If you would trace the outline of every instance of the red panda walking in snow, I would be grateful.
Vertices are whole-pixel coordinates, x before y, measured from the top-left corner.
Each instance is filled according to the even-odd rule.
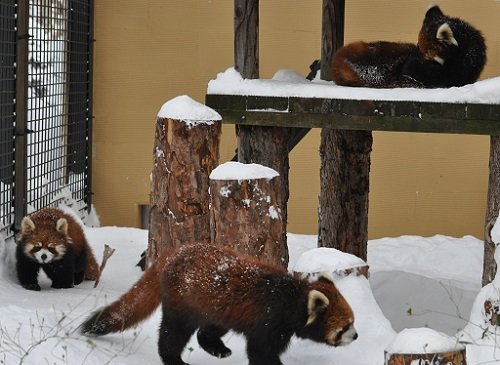
[[[29,290],[41,290],[37,280],[40,267],[52,281],[52,288],[70,288],[81,283],[84,279],[91,280],[96,280],[99,272],[99,268],[92,251],[86,239],[82,228],[73,217],[56,208],[44,208],[28,216],[24,217],[21,223],[21,230],[17,240],[16,255],[16,266],[18,278],[22,286]]]
[[[161,255],[131,289],[115,302],[91,315],[81,326],[82,333],[89,335],[102,335],[112,332],[122,331],[145,319],[159,304],[161,297],[162,319],[159,336],[159,353],[164,365],[185,365],[181,358],[181,354],[192,334],[197,330],[197,339],[200,346],[213,356],[226,357],[232,353],[220,339],[229,329],[241,333],[247,338],[247,353],[250,365],[281,365],[279,356],[287,347],[292,335],[335,346],[347,345],[357,338],[352,310],[347,302],[329,279],[321,277],[314,283],[289,275],[283,268],[269,265],[250,257],[242,256],[229,248],[199,244],[181,246],[177,251]]]
[[[390,42],[374,42],[370,43],[360,42],[351,43],[341,48],[335,53],[332,64],[332,78],[338,85],[381,88],[394,87],[422,87],[427,88],[461,86],[475,82],[478,78],[486,62],[486,47],[482,33],[463,20],[444,15],[438,6],[434,5],[427,10],[418,38],[418,44]]]

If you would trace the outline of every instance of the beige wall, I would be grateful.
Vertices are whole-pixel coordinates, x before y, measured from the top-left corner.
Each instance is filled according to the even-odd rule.
[[[93,189],[94,203],[104,225],[140,226],[139,205],[148,203],[154,129],[156,114],[164,102],[178,95],[186,94],[203,103],[208,81],[233,64],[233,0],[127,0],[127,1],[95,1],[95,45]],[[487,185],[489,138],[482,136],[465,136],[376,132],[374,136],[371,175],[369,229],[370,238],[408,234],[429,235],[440,233],[458,236],[469,234],[482,237]],[[275,0],[260,2],[260,57],[261,77],[269,78],[279,69],[288,67],[306,75],[310,63],[320,55],[321,0]],[[418,0],[384,1],[359,0],[346,2],[346,42],[362,39],[372,40],[415,41],[428,1]],[[291,197],[289,205],[289,232],[316,233],[319,180],[319,130],[313,130],[291,155]],[[438,2],[446,13],[464,18],[482,30],[487,40],[489,61],[482,77],[500,75],[500,36],[497,27],[500,16],[500,2],[492,0],[448,0]],[[231,157],[235,147],[233,126],[224,126],[221,153],[222,162]]]

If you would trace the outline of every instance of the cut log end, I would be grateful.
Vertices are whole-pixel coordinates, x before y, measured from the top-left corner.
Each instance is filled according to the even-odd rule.
[[[440,365],[444,364],[449,365],[466,365],[466,353],[465,349],[456,351],[437,353],[413,354],[400,354],[396,353],[392,354],[386,352],[385,357],[385,365]]]

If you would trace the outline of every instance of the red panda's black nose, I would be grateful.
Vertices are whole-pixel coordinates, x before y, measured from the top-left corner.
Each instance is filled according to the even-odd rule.
[[[355,333],[353,337],[353,340],[356,340],[358,337],[358,333]]]
[[[42,254],[41,257],[41,258],[44,262],[47,258],[47,255],[46,254]]]

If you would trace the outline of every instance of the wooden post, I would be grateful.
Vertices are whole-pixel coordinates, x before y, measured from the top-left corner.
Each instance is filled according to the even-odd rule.
[[[253,256],[268,263],[281,265],[286,268],[288,263],[288,250],[281,237],[283,223],[280,208],[280,182],[279,175],[276,171],[261,165],[253,164],[243,164],[236,162],[228,162],[214,169],[210,177],[210,223],[212,243],[230,246],[245,254]]]
[[[484,254],[483,274],[482,281],[483,286],[489,283],[494,279],[497,269],[494,257],[495,249],[495,243],[492,242],[490,232],[498,216],[500,207],[500,136],[490,136],[489,178],[488,192],[487,201],[487,205],[485,221]]]
[[[282,231],[281,241],[286,245],[286,239],[287,205],[289,194],[288,172],[289,168],[288,145],[292,133],[291,128],[253,126],[243,126],[237,125],[236,129],[238,138],[238,161],[244,163],[255,163],[270,167],[280,173],[281,181],[279,188],[281,197]],[[258,36],[259,18],[259,0],[234,0],[234,7],[235,12],[234,19],[234,57],[235,67],[244,78],[259,78]]]
[[[160,111],[156,124],[155,143],[153,152],[154,160],[152,175],[150,207],[148,258],[154,259],[163,249],[174,247],[190,242],[210,242],[209,187],[209,175],[218,163],[219,157],[219,143],[221,130],[220,115],[208,108],[186,97],[180,97],[167,102]],[[180,103],[186,103],[187,118],[170,113],[168,107],[175,111]],[[201,110],[205,117],[199,117],[200,113],[195,111],[195,107]],[[196,116],[198,120],[191,120],[189,113]]]
[[[320,182],[321,186],[320,195],[318,246],[323,247],[332,247],[357,256],[366,261],[368,233],[368,205],[370,154],[372,147],[372,131],[358,131],[322,129],[321,133],[320,152],[321,159]],[[345,0],[323,0],[321,78],[325,80],[331,80],[331,65],[334,52],[343,45]]]

